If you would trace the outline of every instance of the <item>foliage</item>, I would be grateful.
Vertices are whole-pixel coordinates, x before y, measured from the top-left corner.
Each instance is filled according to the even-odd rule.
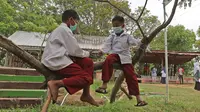
[[[61,23],[61,15],[64,10],[68,9],[72,9],[76,10],[79,14],[81,19],[79,26],[81,30],[79,31],[85,35],[102,35],[107,36],[111,28],[111,19],[116,15],[121,15],[126,18],[127,30],[133,34],[137,37],[141,36],[137,27],[135,23],[124,15],[124,14],[120,12],[116,9],[110,6],[109,4],[105,3],[94,2],[94,0],[43,0],[45,1],[37,0],[28,0],[30,1],[24,0],[1,0],[0,6],[1,6],[0,20],[4,20],[0,22],[0,32],[5,35],[8,36],[18,30],[31,31],[40,32],[44,33],[51,32],[57,26]],[[149,10],[145,9],[143,16],[140,22],[142,27],[145,31],[145,33],[148,33],[154,29],[154,27],[160,23],[156,16],[151,15]],[[124,0],[117,1],[115,0],[110,1],[118,7],[126,12],[135,16],[139,15],[143,7],[139,7],[135,12],[136,13],[131,13],[131,10],[129,6],[128,1]]]
[[[0,33],[6,35],[6,36],[10,34],[11,34],[17,30],[19,26],[18,25],[15,21],[14,17],[16,16],[15,11],[15,10],[9,3],[8,4],[6,0],[0,0]]]
[[[181,0],[179,3],[180,8],[185,7],[183,8],[191,7],[192,3],[192,0]]]
[[[196,36],[194,32],[191,30],[187,29],[182,25],[178,25],[174,26],[169,26],[168,29],[167,35],[168,41],[167,39],[168,45],[168,50],[171,51],[191,51],[193,49],[193,45],[195,41]],[[164,31],[162,31],[158,37],[156,37],[150,45],[152,49],[159,50],[164,50]]]
[[[159,21],[157,16],[152,15],[150,12],[150,10],[144,9],[144,11],[140,20],[139,19],[139,23],[144,32],[145,35],[149,35],[159,24],[160,26],[160,21]],[[142,36],[138,27],[135,22],[130,19],[131,18],[126,18],[127,20],[127,28],[126,30],[132,34],[133,34],[134,37],[138,38],[142,38]],[[132,16],[136,18],[141,12],[143,8],[144,7],[138,7],[135,11],[135,12],[131,14]]]
[[[30,1],[24,0],[1,0],[0,7],[1,5],[0,12],[0,20],[4,20],[0,22],[0,32],[5,35],[8,36],[18,30],[31,31],[40,32],[45,33],[50,32],[58,26],[61,22],[61,15],[64,10],[68,9],[72,9],[76,10],[79,14],[81,19],[80,24],[81,33],[87,35],[108,35],[109,31],[111,27],[111,20],[114,15],[119,14],[121,13],[115,9],[113,9],[110,5],[102,3],[97,3],[92,0],[37,0],[28,0]],[[127,1],[125,0],[119,1],[113,0],[113,3],[117,5],[119,7],[128,12],[132,11],[131,10]]]
[[[197,47],[199,51],[200,49],[200,40],[196,40],[195,45],[196,49]],[[200,37],[200,25],[197,31],[198,38],[199,37]]]

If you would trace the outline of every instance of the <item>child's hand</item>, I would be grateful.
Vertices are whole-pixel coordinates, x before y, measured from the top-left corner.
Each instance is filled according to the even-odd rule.
[[[91,51],[90,52],[90,57],[101,57],[103,54],[104,53],[100,50],[93,50]]]
[[[103,52],[100,50],[99,49],[98,55],[101,56],[103,55]]]

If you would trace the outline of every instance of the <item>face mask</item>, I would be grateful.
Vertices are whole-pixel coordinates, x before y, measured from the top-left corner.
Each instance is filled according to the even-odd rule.
[[[73,33],[77,28],[77,24],[74,20],[72,21],[76,24],[72,25],[70,23],[70,28]]]
[[[124,30],[123,29],[120,25],[120,27],[113,27],[113,31],[116,33],[120,33]]]
[[[77,24],[75,23],[76,24],[72,26],[71,24],[70,27],[70,28],[72,32],[76,30],[77,28]]]

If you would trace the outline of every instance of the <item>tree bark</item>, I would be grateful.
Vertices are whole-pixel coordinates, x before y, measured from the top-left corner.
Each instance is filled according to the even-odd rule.
[[[16,45],[11,41],[5,37],[1,35],[0,36],[0,47],[2,47],[6,49],[7,51],[12,53],[17,56],[22,60],[25,62],[26,62],[34,68],[39,72],[43,74],[45,76],[46,80],[52,79],[55,78],[55,74],[51,71],[42,65],[42,63],[27,52],[22,49]]]
[[[115,98],[117,93],[120,88],[122,83],[123,83],[124,77],[124,76],[123,72],[122,72],[117,79],[115,84],[112,90],[110,98],[110,103],[111,103],[115,102]]]

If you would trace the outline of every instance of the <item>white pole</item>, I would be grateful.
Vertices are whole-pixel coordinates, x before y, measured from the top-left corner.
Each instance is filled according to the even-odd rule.
[[[164,34],[165,46],[165,63],[166,77],[166,98],[165,102],[168,103],[169,101],[169,87],[168,84],[169,86],[168,82],[169,84],[168,76],[168,52],[167,47],[168,49],[167,42],[167,28],[166,26]],[[166,21],[166,7],[165,0],[163,0],[163,4],[164,14],[164,21]]]

